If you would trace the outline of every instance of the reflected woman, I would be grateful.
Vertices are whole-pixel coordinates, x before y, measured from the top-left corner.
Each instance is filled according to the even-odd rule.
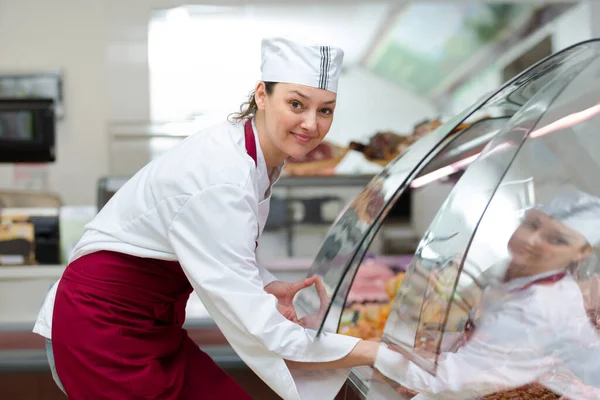
[[[511,257],[507,265],[504,280],[484,289],[478,309],[471,313],[466,343],[456,353],[448,352],[440,354],[436,376],[431,375],[401,355],[385,347],[380,349],[375,366],[384,375],[411,390],[419,392],[418,398],[472,398],[523,386],[537,381],[558,394],[572,398],[589,398],[580,393],[589,393],[590,398],[600,398],[600,369],[597,361],[600,357],[600,337],[586,315],[582,293],[572,273],[581,263],[589,259],[594,247],[600,243],[600,198],[575,189],[563,189],[551,202],[528,211],[523,221],[510,238],[508,246]],[[569,379],[555,379],[569,375]]]

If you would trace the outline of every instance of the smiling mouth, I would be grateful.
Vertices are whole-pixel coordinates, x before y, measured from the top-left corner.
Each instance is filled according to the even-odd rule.
[[[542,255],[540,253],[532,249],[526,248],[528,247],[519,246],[515,246],[513,249],[513,253],[516,255],[523,257],[534,258],[539,257]]]
[[[519,246],[514,246],[513,248],[513,252],[520,254],[530,254],[533,253],[529,250],[523,247]]]
[[[292,132],[292,134],[296,139],[302,143],[307,143],[314,139],[314,137],[308,135],[304,135],[295,133]]]

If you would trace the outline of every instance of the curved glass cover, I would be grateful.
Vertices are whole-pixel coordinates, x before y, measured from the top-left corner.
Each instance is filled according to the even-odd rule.
[[[336,331],[346,297],[351,285],[353,277],[358,267],[357,254],[362,247],[368,234],[372,231],[382,213],[398,193],[399,188],[406,186],[408,179],[438,145],[451,134],[453,129],[473,113],[477,106],[475,105],[452,120],[418,141],[407,150],[404,154],[393,161],[378,175],[365,188],[346,208],[332,225],[314,261],[308,276],[320,276],[324,290],[318,290],[315,286],[302,290],[295,298],[294,305],[305,326],[313,328],[319,333],[323,330],[325,321],[333,321],[325,331]],[[330,312],[334,317],[327,317]]]
[[[386,215],[408,185],[426,182],[437,169],[470,156],[471,160],[478,155],[481,150],[504,126],[515,112],[535,93],[548,81],[574,65],[578,65],[591,56],[590,46],[595,47],[594,42],[569,49],[536,65],[507,84],[487,99],[477,103],[417,142],[404,153],[393,161],[350,203],[333,224],[316,257],[308,276],[320,276],[323,290],[313,287],[302,290],[296,297],[294,302],[297,312],[305,326],[314,329],[317,334],[323,331],[336,332],[348,293],[363,256]],[[454,133],[459,125],[466,122],[468,128]]]
[[[595,41],[573,48],[580,52],[561,54],[557,72],[551,79],[541,74],[543,84],[469,167],[453,189],[422,240],[398,292],[384,330],[383,341],[389,348],[380,352],[368,398],[411,398],[420,393],[423,398],[542,398],[600,399],[600,269],[597,260],[600,239],[600,48]],[[522,101],[527,91],[519,90],[505,96],[512,101]]]

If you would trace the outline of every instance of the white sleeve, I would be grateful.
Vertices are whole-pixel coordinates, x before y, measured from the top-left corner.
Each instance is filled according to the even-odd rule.
[[[258,271],[262,282],[263,288],[270,284],[271,283],[278,280],[268,269],[263,266],[259,264],[257,264]]]
[[[246,189],[233,185],[216,185],[190,196],[171,223],[168,234],[171,245],[184,271],[202,302],[232,347],[255,372],[272,387],[283,388],[278,392],[290,390],[283,387],[290,384],[291,377],[288,368],[277,370],[277,366],[285,365],[281,359],[303,362],[325,362],[341,359],[350,353],[359,340],[347,336],[332,334],[323,335],[316,339],[313,334],[282,316],[278,311],[276,298],[263,290],[263,284],[255,259],[255,242],[258,231],[257,214],[257,202],[254,195]]]
[[[382,346],[379,351],[375,365],[385,376],[412,390],[437,395],[442,394],[456,396],[460,398],[469,398],[493,393],[524,385],[533,382],[542,374],[548,371],[547,366],[552,365],[552,359],[539,357],[512,359],[507,353],[507,357],[494,357],[490,353],[482,352],[483,349],[462,349],[455,353],[447,353],[439,358],[436,376],[432,375],[398,353]]]
[[[570,375],[574,388],[589,386],[589,390],[596,393],[600,392],[600,332],[593,326],[585,308],[582,295],[576,283],[569,285],[566,281],[564,286],[569,290],[564,290],[560,297],[561,303],[561,312],[552,322],[561,327],[559,339],[562,345],[557,353],[564,363],[562,370],[566,372],[561,375],[562,381],[556,379],[554,385],[563,384],[568,380],[564,378]],[[586,398],[581,396],[570,395],[566,392],[558,392],[569,398]],[[549,382],[546,378],[543,382]]]
[[[521,386],[536,381],[536,379],[554,368],[557,362],[556,358],[549,355],[543,343],[547,327],[538,320],[525,318],[520,310],[511,309],[490,319],[487,326],[477,329],[471,339],[455,353],[443,353],[439,357],[435,376],[424,370],[400,354],[384,346],[380,348],[375,365],[383,374],[409,389],[430,394],[466,398],[481,396]]]

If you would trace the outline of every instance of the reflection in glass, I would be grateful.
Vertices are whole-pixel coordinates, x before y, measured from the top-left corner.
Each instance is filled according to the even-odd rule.
[[[350,204],[333,225],[312,266],[309,276],[321,276],[327,296],[319,296],[314,287],[303,290],[295,299],[295,306],[307,327],[313,328],[319,333],[323,330],[336,332],[347,294],[362,258],[386,214],[405,188],[414,178],[423,177],[423,169],[440,159],[438,152],[447,149],[446,156],[453,156],[452,150],[461,145],[460,136],[468,131],[472,136],[475,132],[464,128],[482,118],[496,120],[510,117],[548,81],[559,75],[563,76],[574,65],[579,65],[594,57],[598,49],[598,43],[592,42],[571,48],[535,66],[504,86],[488,100],[474,105],[447,123],[415,143],[403,154],[390,163],[382,173],[371,182],[362,194]],[[501,123],[494,127],[493,123],[486,129],[482,129],[481,134],[491,138],[500,128]],[[479,155],[476,151],[464,164],[455,168],[464,169]],[[453,134],[459,125],[466,122],[459,134]],[[508,96],[516,92],[520,93],[508,101]],[[423,248],[425,254],[432,249]],[[484,145],[480,144],[479,151]]]
[[[471,168],[467,170],[446,201],[419,246],[399,292],[385,329],[383,339],[387,342],[401,347],[406,351],[413,354],[414,362],[435,374],[438,351],[445,328],[445,323],[457,279],[462,267],[462,260],[483,215],[503,176],[523,142],[526,133],[533,129],[542,111],[538,102],[524,108],[512,118],[513,127],[494,139],[477,161],[478,168]],[[540,96],[552,96],[561,89],[561,85],[546,88],[540,92]]]
[[[599,279],[597,275],[589,276],[590,268],[596,267],[593,251],[600,241],[600,198],[572,187],[564,187],[549,201],[542,203],[527,211],[521,222],[508,240],[509,259],[492,266],[487,277],[488,282],[482,291],[476,285],[462,291],[469,294],[475,305],[469,312],[463,329],[444,332],[446,345],[435,377],[390,351],[381,353],[377,365],[386,376],[396,379],[404,385],[399,390],[405,395],[411,391],[425,391],[446,398],[473,398],[528,385],[527,392],[535,391],[541,393],[548,391],[574,399],[594,399],[600,394],[600,331],[596,330],[595,323],[586,312],[591,304],[586,304],[577,280],[581,267],[587,271],[584,284]],[[524,390],[513,394],[514,398],[524,398]]]
[[[597,253],[600,242],[600,184],[597,178],[600,173],[600,60],[593,58],[565,71],[549,83],[512,119],[508,128],[496,137],[465,173],[452,192],[422,242],[400,289],[384,332],[384,340],[392,350],[381,350],[376,365],[379,371],[373,378],[369,399],[386,392],[387,398],[410,398],[418,393],[446,398],[534,398],[538,396],[564,396],[570,399],[600,399],[600,333],[598,321],[600,279]]]

